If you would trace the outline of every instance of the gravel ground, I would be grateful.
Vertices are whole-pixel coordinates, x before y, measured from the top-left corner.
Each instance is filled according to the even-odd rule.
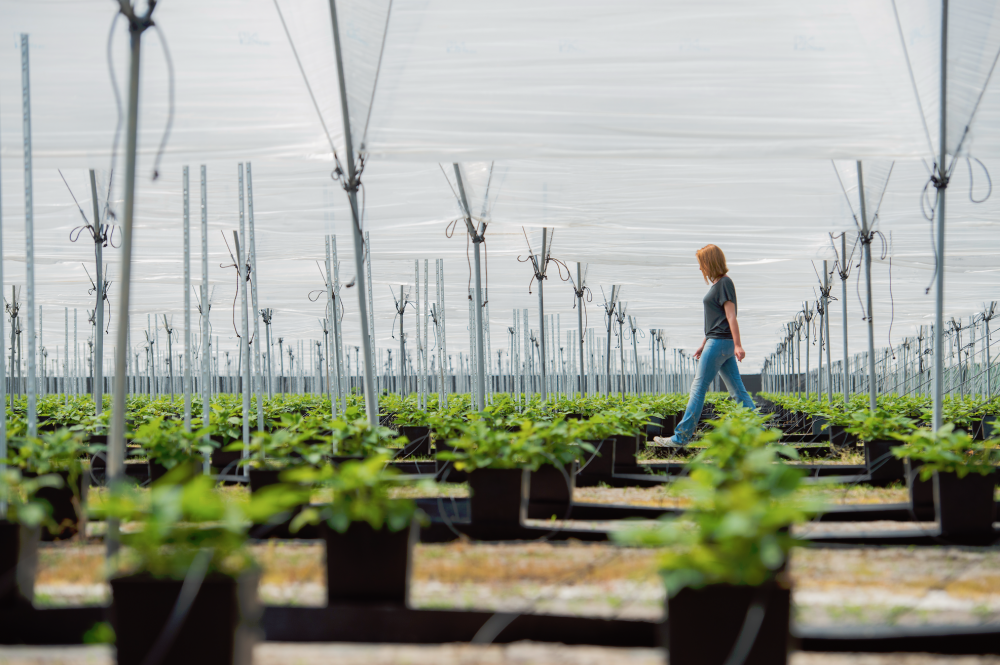
[[[253,665],[326,665],[332,662],[344,665],[661,665],[667,660],[660,649],[624,649],[521,642],[516,644],[486,646],[459,644],[431,645],[303,644],[266,643],[256,646]],[[991,656],[948,656],[925,654],[826,654],[795,652],[790,657],[790,665],[999,665],[1000,658]],[[101,646],[83,647],[0,647],[0,665],[114,665],[114,649]]]
[[[419,545],[415,551],[411,595],[414,607],[496,610],[658,620],[662,617],[664,593],[656,573],[656,552],[602,544],[564,543],[524,543],[494,544],[457,542],[437,545]],[[922,547],[850,547],[802,549],[794,551],[790,567],[795,583],[793,598],[797,622],[808,625],[895,625],[1000,623],[1000,548]],[[325,602],[325,572],[323,544],[309,541],[272,541],[252,548],[264,571],[259,592],[265,603],[319,606]],[[50,606],[109,602],[109,592],[103,578],[103,547],[92,545],[43,546],[36,588],[38,604]],[[827,523],[815,526],[849,528],[871,525]]]

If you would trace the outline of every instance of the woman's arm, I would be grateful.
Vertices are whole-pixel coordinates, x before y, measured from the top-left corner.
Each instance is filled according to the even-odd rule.
[[[700,359],[704,349],[704,347],[707,342],[707,338],[705,338],[700,345],[693,355],[693,358],[697,360]]]
[[[738,361],[742,361],[745,357],[745,352],[741,344],[741,340],[739,328],[737,321],[735,304],[731,301],[724,302],[724,308],[729,325],[733,336],[734,344],[735,356]]]

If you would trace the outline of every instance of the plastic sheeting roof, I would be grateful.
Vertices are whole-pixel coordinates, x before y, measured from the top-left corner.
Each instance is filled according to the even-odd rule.
[[[888,340],[889,311],[894,310],[893,338],[931,320],[932,298],[924,293],[933,271],[929,224],[921,215],[920,198],[936,138],[938,21],[937,3],[898,3],[905,55],[891,2],[762,2],[749,12],[743,3],[634,3],[612,9],[593,3],[466,3],[395,0],[386,31],[384,3],[340,2],[353,134],[373,155],[364,172],[365,228],[371,233],[377,343],[394,348],[391,286],[413,281],[413,259],[446,260],[449,351],[466,353],[468,267],[462,226],[451,240],[443,232],[459,210],[437,161],[468,161],[469,185],[486,205],[492,349],[505,349],[512,308],[527,307],[537,327],[537,297],[526,292],[531,270],[516,258],[527,251],[522,225],[537,249],[540,226],[556,227],[553,257],[589,263],[589,325],[601,328],[599,285],[624,284],[622,297],[643,328],[666,328],[671,346],[694,347],[700,340],[702,283],[692,252],[711,241],[726,250],[740,297],[740,317],[752,371],[773,347],[781,327],[814,292],[813,260],[833,257],[827,232],[851,231],[858,206],[854,158],[864,158],[869,215],[880,204],[878,226],[892,242],[892,300],[888,291],[888,260],[874,268],[877,341]],[[155,33],[144,38],[133,304],[133,345],[138,343],[148,313],[167,314],[182,325],[180,165],[191,165],[193,281],[199,283],[198,164],[208,164],[210,273],[216,287],[212,321],[224,344],[235,344],[229,313],[236,283],[220,233],[237,227],[236,162],[252,160],[261,307],[275,308],[275,338],[318,338],[323,305],[305,297],[323,284],[313,261],[323,259],[322,234],[339,235],[343,283],[353,275],[347,197],[330,177],[331,153],[271,1],[202,3],[175,0],[157,7],[156,18],[170,46],[175,68],[176,116],[158,181],[149,178],[166,117],[168,78]],[[82,261],[93,267],[90,242],[69,243],[68,232],[82,222],[55,168],[61,168],[85,211],[90,211],[86,168],[99,168],[106,183],[116,114],[104,52],[115,6],[96,0],[84,2],[0,2],[5,27],[30,34],[38,302],[45,307],[45,346],[62,345],[62,307],[92,307]],[[969,172],[958,168],[949,194],[947,315],[966,316],[997,294],[998,202],[968,203]],[[961,136],[1000,44],[990,2],[952,2],[948,137]],[[5,284],[23,283],[23,214],[19,51],[13,38],[0,53],[0,153],[2,157]],[[327,3],[320,0],[281,4],[328,129],[342,151],[341,123]],[[970,135],[961,146],[992,166],[1000,149],[995,81],[983,97]],[[551,266],[546,311],[561,314],[563,331],[576,326],[570,288],[558,282]],[[120,86],[127,61],[124,21],[120,19],[111,50]],[[862,349],[864,332],[853,276],[850,291],[852,348]],[[345,290],[347,345],[357,344],[357,306],[353,291]],[[917,104],[904,57],[909,55],[922,105]],[[985,180],[975,164],[975,197],[982,197]],[[833,343],[839,344],[839,304],[834,302]],[[105,250],[114,282],[118,251]],[[493,170],[489,193],[483,184],[490,163]]]

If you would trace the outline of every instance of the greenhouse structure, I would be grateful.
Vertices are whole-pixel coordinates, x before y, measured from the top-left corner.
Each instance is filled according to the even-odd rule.
[[[983,0],[703,0],[699,3],[490,0],[0,0],[9,42],[0,59],[0,664],[381,663],[1000,664],[1000,424],[1000,197],[992,194],[1000,153],[1000,4]]]

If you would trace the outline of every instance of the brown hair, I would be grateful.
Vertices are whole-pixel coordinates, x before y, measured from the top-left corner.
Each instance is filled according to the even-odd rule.
[[[713,244],[710,244],[696,251],[696,256],[705,281],[716,281],[729,272],[724,254],[720,248]]]

